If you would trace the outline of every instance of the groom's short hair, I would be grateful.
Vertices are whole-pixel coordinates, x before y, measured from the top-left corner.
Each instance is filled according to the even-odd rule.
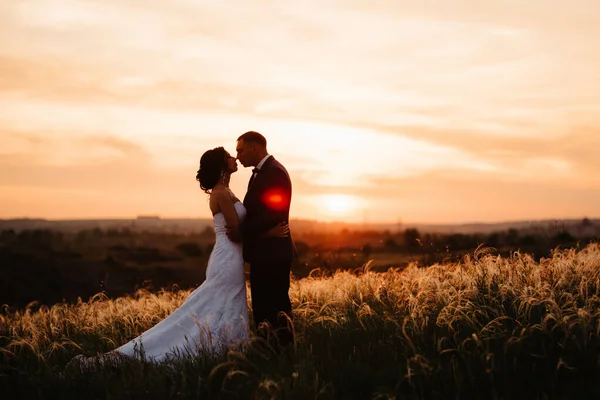
[[[268,146],[267,145],[267,142],[265,137],[261,134],[257,132],[253,131],[248,131],[241,135],[237,140],[238,141],[242,140],[246,143],[247,142],[258,144],[264,147]]]

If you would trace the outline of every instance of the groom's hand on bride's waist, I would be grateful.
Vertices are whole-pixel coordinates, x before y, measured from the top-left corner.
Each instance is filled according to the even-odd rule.
[[[236,242],[242,242],[242,239],[241,234],[239,230],[226,227],[227,231],[226,230],[226,234],[231,241]]]
[[[266,237],[281,238],[285,238],[289,237],[290,234],[289,225],[287,222],[280,222],[275,226],[270,229],[261,235],[261,236]]]

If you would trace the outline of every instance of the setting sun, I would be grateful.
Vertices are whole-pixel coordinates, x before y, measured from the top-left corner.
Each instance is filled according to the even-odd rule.
[[[333,195],[325,195],[320,197],[319,200],[325,207],[328,213],[338,215],[345,215],[350,213],[356,211],[359,205],[357,200],[354,196],[335,194]]]

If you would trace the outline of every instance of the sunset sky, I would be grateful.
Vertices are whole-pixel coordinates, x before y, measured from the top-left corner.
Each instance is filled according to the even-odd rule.
[[[234,153],[236,137],[249,129],[265,134],[270,152],[287,167],[293,181],[292,217],[325,220],[443,223],[482,222],[527,219],[600,217],[600,0],[556,0],[328,1],[58,0],[1,1],[0,7],[0,218],[24,217],[58,219],[152,216],[209,218],[208,200],[194,179],[202,152],[221,144]],[[232,178],[232,189],[242,198],[251,170],[241,168]]]

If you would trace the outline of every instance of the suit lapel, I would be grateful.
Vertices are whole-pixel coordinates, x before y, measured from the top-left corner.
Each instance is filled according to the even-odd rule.
[[[247,188],[247,192],[249,191],[258,174],[255,174],[253,173],[249,181]]]
[[[261,174],[264,178],[265,169],[270,167],[270,164],[274,161],[274,157],[271,155],[264,163],[259,171],[254,177],[254,179],[251,178],[248,185],[247,193],[251,191],[252,189],[253,188],[257,186],[257,182],[262,181],[261,176]]]

